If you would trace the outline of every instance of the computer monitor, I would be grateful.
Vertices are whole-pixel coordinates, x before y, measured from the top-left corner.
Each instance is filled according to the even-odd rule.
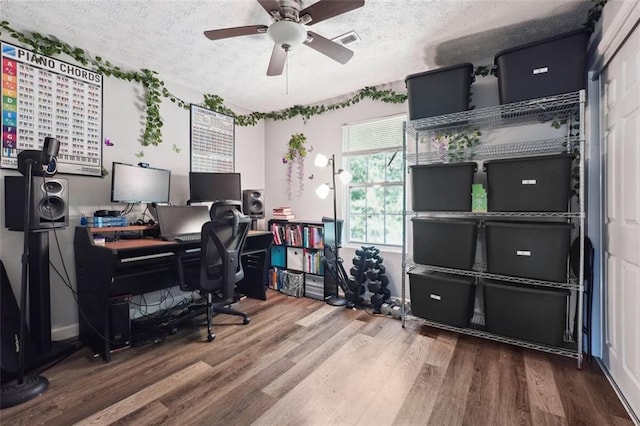
[[[208,202],[222,200],[242,200],[241,181],[241,177],[240,173],[218,173],[196,172],[189,172],[190,202]]]
[[[170,190],[170,170],[147,167],[143,167],[124,163],[114,162],[112,168],[111,202],[128,203],[168,203]]]

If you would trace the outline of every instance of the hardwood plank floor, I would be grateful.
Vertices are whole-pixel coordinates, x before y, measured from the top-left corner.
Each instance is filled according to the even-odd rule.
[[[220,315],[214,318],[216,340],[208,344],[204,327],[186,328],[160,344],[128,349],[115,354],[110,364],[94,358],[85,347],[44,373],[51,383],[48,392],[22,405],[0,411],[0,423],[8,425],[70,425],[74,424],[169,425],[324,425],[328,424],[425,425],[512,425],[521,424],[544,425],[633,425],[606,379],[595,363],[585,363],[579,371],[574,360],[426,327],[409,321],[404,329],[398,320],[372,315],[361,309],[349,310],[306,298],[294,298],[270,291],[267,302],[245,299],[238,306],[252,317],[250,325],[240,325],[237,317]]]

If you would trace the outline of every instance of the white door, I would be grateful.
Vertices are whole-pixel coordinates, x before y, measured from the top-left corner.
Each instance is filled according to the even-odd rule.
[[[604,242],[606,279],[604,290],[605,308],[603,360],[611,375],[636,414],[640,416],[640,29],[636,27],[608,64],[601,76],[602,92],[605,172],[606,176],[606,194],[605,235]]]

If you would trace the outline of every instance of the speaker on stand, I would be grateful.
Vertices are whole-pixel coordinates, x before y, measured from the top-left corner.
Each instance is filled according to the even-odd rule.
[[[59,148],[59,141],[52,137],[45,137],[42,151],[32,150],[24,150],[17,155],[18,169],[23,176],[5,177],[5,224],[9,229],[23,232],[23,242],[19,330],[15,346],[18,358],[18,378],[14,381],[2,385],[0,403],[0,408],[12,407],[28,401],[44,393],[48,387],[48,379],[39,375],[25,375],[26,364],[27,328],[26,316],[27,306],[27,293],[29,297],[30,326],[37,357],[44,359],[53,354],[60,356],[72,352],[67,345],[53,347],[51,339],[49,260],[48,230],[68,226],[68,204],[66,179],[46,179],[57,172],[57,156]],[[14,209],[19,212],[17,216],[22,216],[22,221],[15,218]]]
[[[264,200],[264,190],[260,189],[243,190],[243,213],[252,219],[251,229],[257,229],[257,219],[262,219],[265,217]]]

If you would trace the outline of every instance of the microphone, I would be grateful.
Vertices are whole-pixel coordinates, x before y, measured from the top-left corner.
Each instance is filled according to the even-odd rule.
[[[59,151],[60,142],[56,138],[50,137],[45,137],[42,153],[42,164],[47,166],[53,161],[55,161]]]

